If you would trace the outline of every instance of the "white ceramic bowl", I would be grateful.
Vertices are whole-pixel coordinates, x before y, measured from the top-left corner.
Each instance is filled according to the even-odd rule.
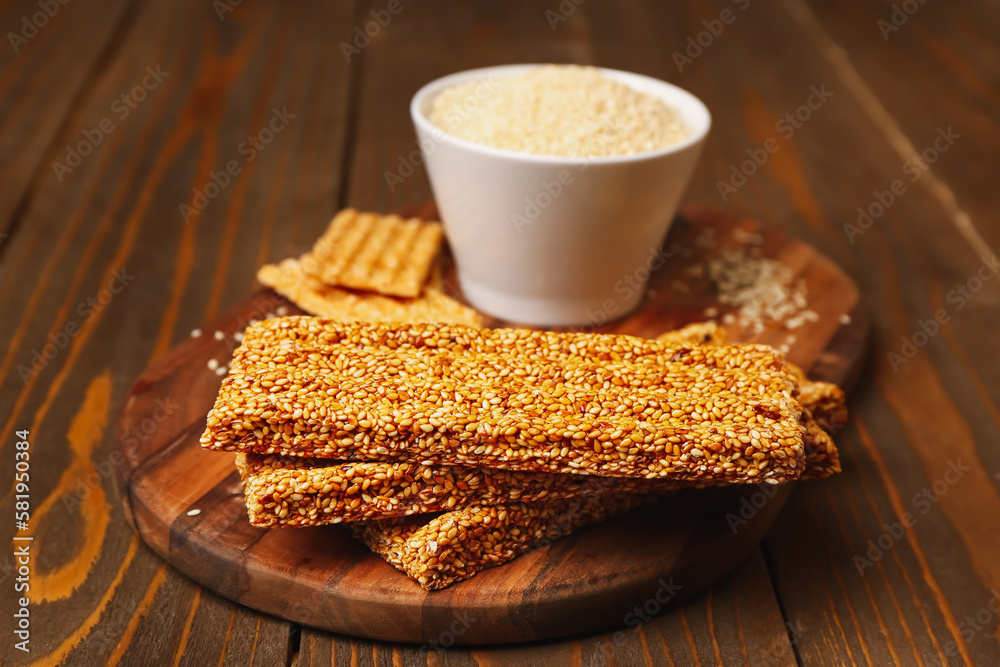
[[[418,90],[411,103],[411,113],[443,223],[455,255],[462,288],[471,303],[484,312],[506,320],[535,325],[598,325],[626,314],[640,303],[648,275],[668,259],[658,252],[695,167],[710,128],[710,114],[702,102],[681,88],[646,76],[602,68],[601,73],[640,91],[657,96],[678,110],[691,133],[687,140],[663,149],[626,156],[577,158],[528,154],[476,144],[454,136],[432,124],[427,116],[436,95],[448,87],[474,80],[482,80],[481,95],[490,95],[490,81],[526,71],[539,65],[513,65],[465,71],[438,79]],[[479,101],[470,97],[470,107]]]

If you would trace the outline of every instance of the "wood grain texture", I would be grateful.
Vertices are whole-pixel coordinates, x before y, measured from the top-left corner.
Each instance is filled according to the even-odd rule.
[[[201,664],[201,653],[215,651],[222,663],[244,664],[252,653],[260,663],[284,662],[293,644],[292,627],[202,593],[137,540],[112,499],[113,438],[109,426],[134,375],[177,340],[246,293],[260,257],[282,256],[299,223],[303,238],[314,238],[319,224],[336,210],[344,140],[349,70],[332,39],[348,33],[354,6],[346,2],[286,7],[277,2],[242,6],[220,19],[210,3],[141,3],[101,72],[74,104],[61,135],[76,136],[108,115],[116,98],[141,83],[149,67],[160,67],[167,75],[105,138],[100,148],[60,182],[47,167],[40,172],[0,266],[3,308],[20,315],[0,320],[0,419],[5,460],[13,461],[13,430],[31,429],[33,527],[35,552],[31,655],[25,655],[6,641],[0,649],[2,664],[170,664],[187,652],[186,664]],[[190,202],[230,160],[239,160],[240,171],[186,225],[178,206]],[[239,144],[269,125],[274,109],[285,109],[296,117],[250,160]],[[35,55],[34,68],[59,68],[69,54]],[[58,351],[33,374],[30,367],[50,339]],[[43,105],[58,84],[51,83],[23,103]],[[0,507],[13,512],[13,494],[4,487]],[[12,574],[9,551],[0,561],[6,582]],[[4,614],[13,614],[14,596],[0,599]],[[59,155],[56,146],[45,155],[44,166]],[[97,21],[102,14],[85,4],[80,6]],[[102,33],[75,34],[74,39],[95,39]],[[18,130],[4,125],[5,141]],[[12,527],[6,523],[0,532],[9,540]]]
[[[754,550],[792,489],[749,486],[686,492],[594,526],[439,592],[428,593],[357,543],[344,526],[267,530],[250,527],[232,455],[203,451],[197,444],[222,379],[207,366],[211,358],[225,365],[235,344],[234,336],[254,319],[270,316],[279,308],[302,312],[267,290],[254,296],[208,327],[223,339],[204,334],[170,351],[141,376],[129,394],[117,425],[119,494],[131,523],[146,542],[176,568],[217,593],[251,607],[316,628],[392,641],[431,642],[451,631],[457,644],[501,644],[559,637],[628,623],[630,609],[649,603],[658,610],[678,585],[680,597],[693,595],[720,578]],[[860,295],[839,269],[812,248],[746,220],[689,209],[675,223],[662,248],[696,248],[689,258],[669,261],[651,277],[649,297],[635,313],[597,329],[650,337],[702,318],[705,308],[718,305],[708,276],[696,280],[686,274],[690,266],[707,262],[736,231],[761,234],[763,256],[780,258],[810,289],[820,321],[798,328],[789,357],[816,378],[846,384],[856,377],[865,346],[868,319],[859,307]],[[730,340],[782,343],[788,332],[775,322],[764,333],[749,338],[730,325]],[[164,413],[164,405],[178,406],[147,439],[128,438]],[[719,240],[719,247],[699,247],[695,241],[711,228]],[[687,293],[676,293],[670,286],[682,280],[689,285]],[[850,325],[837,320],[842,313],[854,313]],[[461,633],[451,630],[461,618]]]
[[[671,54],[721,10],[721,4],[693,2],[669,13],[649,2],[623,3],[615,13],[594,2],[594,20],[619,37],[601,43],[602,63],[664,77],[694,91],[713,109],[739,110],[714,132],[688,197],[706,205],[720,202],[719,184],[770,136],[780,141],[780,150],[724,203],[791,230],[830,253],[859,283],[872,305],[876,340],[869,380],[860,387],[850,425],[842,434],[846,473],[823,489],[801,487],[764,544],[787,619],[808,627],[795,648],[805,664],[839,664],[846,659],[877,665],[894,660],[902,664],[989,662],[999,649],[996,633],[990,626],[974,631],[966,621],[988,605],[996,578],[994,534],[979,531],[978,512],[996,510],[998,420],[994,402],[995,317],[999,285],[993,281],[960,307],[946,298],[956,284],[968,281],[982,265],[976,249],[960,234],[930,181],[919,179],[863,235],[850,242],[842,227],[903,173],[895,136],[873,118],[870,100],[856,95],[835,66],[839,45],[821,41],[803,20],[796,1],[772,10],[750,7],[692,64],[679,73]],[[919,519],[873,566],[860,572],[855,559],[908,511]],[[950,323],[894,371],[891,358],[939,308],[946,308]],[[834,95],[786,140],[776,123],[808,101],[811,87],[825,84]],[[972,467],[936,501],[924,506],[913,499],[942,479],[952,461]],[[894,68],[895,85],[932,105],[928,91]],[[670,38],[650,29],[634,29],[638,25],[671,25]],[[631,31],[633,49],[621,49],[622,30]],[[797,537],[819,526],[820,543]],[[856,20],[849,34],[857,35],[869,24]],[[946,159],[960,158],[963,148],[958,142]],[[909,107],[897,106],[896,115],[910,115]],[[908,58],[906,48],[892,57]]]
[[[731,573],[713,585],[710,592],[696,595],[640,624],[634,623],[606,633],[588,635],[554,643],[507,646],[473,647],[451,646],[452,635],[445,633],[435,642],[417,646],[392,644],[323,633],[304,627],[298,659],[300,667],[316,667],[330,665],[433,665],[499,667],[529,667],[540,664],[570,667],[606,667],[614,665],[685,665],[690,664],[775,666],[796,664],[789,635],[782,631],[782,618],[776,606],[759,604],[770,595],[770,580],[762,557],[757,551]]]
[[[132,378],[189,331],[246,296],[257,264],[291,254],[315,237],[337,206],[349,203],[384,211],[429,195],[421,168],[392,191],[384,180],[415,147],[406,109],[410,94],[432,77],[468,67],[513,62],[588,62],[658,75],[697,93],[713,111],[713,133],[688,199],[744,213],[806,240],[836,260],[861,286],[874,318],[873,368],[852,400],[855,422],[838,437],[849,471],[820,490],[800,485],[765,543],[764,557],[776,591],[740,614],[772,619],[776,607],[801,633],[766,622],[767,632],[796,641],[774,664],[801,663],[991,664],[1000,649],[995,622],[968,625],[998,591],[995,523],[1000,469],[1000,383],[997,280],[986,284],[960,310],[947,297],[979,269],[981,248],[962,227],[964,211],[988,246],[998,248],[993,177],[997,122],[996,6],[986,0],[926,4],[886,41],[876,25],[899,2],[777,2],[587,0],[551,28],[545,12],[560,13],[560,3],[411,3],[348,67],[337,48],[380,2],[243,3],[221,21],[210,4],[133,2],[130,16],[112,20],[116,4],[72,1],[20,54],[0,53],[0,147],[20,151],[0,162],[7,212],[0,224],[0,305],[0,418],[4,461],[15,428],[33,428],[39,463],[32,504],[50,508],[36,523],[40,582],[59,599],[34,606],[39,665],[78,646],[69,664],[139,659],[108,644],[124,635],[143,599],[160,626],[139,625],[131,640],[173,663],[194,664],[240,654],[247,635],[226,635],[232,602],[195,603],[195,586],[171,573],[125,527],[104,477],[110,451],[109,421],[78,417],[83,406],[106,406],[111,421]],[[301,655],[350,664],[432,664],[536,660],[581,664],[592,655],[572,641],[498,652],[422,654],[409,647],[348,640],[305,629]],[[224,165],[241,136],[260,128],[254,107],[287,103],[312,110],[262,153],[256,167],[209,204],[191,231],[178,227],[176,206]],[[111,103],[157,62],[176,73],[60,184],[50,166],[66,143],[107,115]],[[908,145],[923,150],[939,127],[951,124],[963,136],[932,167],[937,180],[921,178],[853,245],[841,228],[900,176]],[[712,626],[722,653],[751,637],[709,612],[729,585],[660,617],[673,646],[698,644],[701,664],[713,664]],[[16,371],[71,321],[83,323],[76,306],[99,293],[115,267],[144,271],[26,386]],[[852,560],[906,511],[917,511],[918,523],[862,576]],[[887,357],[939,308],[947,308],[951,322],[896,373]],[[737,193],[722,201],[716,185],[771,135],[782,145]],[[695,654],[657,653],[643,634],[605,656],[609,664],[682,664]],[[825,82],[835,95],[787,140],[775,131],[775,124]],[[672,57],[727,8],[737,17],[681,72]],[[973,468],[922,514],[913,496],[934,485],[957,458]],[[0,8],[5,36],[37,2],[24,0]],[[0,555],[0,580],[9,582],[13,562]],[[26,661],[3,646],[4,665]],[[11,596],[0,596],[0,614],[12,613]],[[171,585],[188,594],[162,596],[154,591]],[[253,54],[224,58],[248,41]],[[10,494],[0,496],[0,513],[12,510]],[[285,645],[296,646],[295,633],[281,632]]]
[[[65,161],[68,147],[88,138],[69,132],[65,126],[81,91],[87,90],[120,43],[130,26],[129,0],[114,0],[102,4],[101,11],[91,11],[85,3],[48,4],[43,9],[36,0],[20,0],[0,5],[0,26],[4,27],[4,44],[0,51],[0,113],[4,131],[0,139],[0,232],[0,253],[4,252],[2,241],[10,236],[17,221],[16,210],[23,202],[33,178],[43,178],[55,173],[50,161],[42,159],[49,152],[52,160]]]

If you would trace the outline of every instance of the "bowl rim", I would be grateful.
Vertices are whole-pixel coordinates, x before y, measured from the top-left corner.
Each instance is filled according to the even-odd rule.
[[[448,143],[463,149],[498,158],[538,164],[555,164],[578,165],[582,162],[605,165],[640,162],[657,159],[682,152],[705,141],[712,125],[711,114],[705,104],[697,96],[678,86],[656,78],[628,71],[599,67],[593,68],[613,79],[629,85],[630,80],[659,90],[664,101],[670,104],[672,99],[683,98],[687,107],[694,109],[695,115],[703,115],[702,129],[681,142],[655,150],[623,155],[603,156],[571,156],[536,154],[495,147],[477,143],[461,138],[434,124],[425,114],[423,106],[431,97],[452,86],[492,74],[513,75],[540,67],[547,63],[527,63],[493,66],[460,71],[433,80],[422,86],[413,96],[410,103],[410,115],[418,131],[423,131],[437,142]],[[649,91],[629,86],[641,92]]]

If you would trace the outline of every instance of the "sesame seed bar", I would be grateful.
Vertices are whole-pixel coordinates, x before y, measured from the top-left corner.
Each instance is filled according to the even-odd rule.
[[[648,495],[606,493],[544,503],[515,503],[503,505],[469,507],[435,516],[424,515],[351,524],[353,534],[372,550],[427,590],[437,590],[470,577],[482,570],[502,564],[533,548],[541,548],[579,528],[628,511],[657,497]]]
[[[727,332],[714,322],[700,322],[686,325],[680,329],[668,331],[658,336],[656,340],[660,342],[687,342],[720,345],[725,344],[727,340]]]
[[[619,493],[653,492],[667,489],[668,481],[537,472],[525,472],[455,466],[426,466],[412,463],[366,462],[343,462],[318,459],[237,453],[237,466],[241,474],[250,523],[258,527],[307,526],[447,511],[462,507],[520,502],[550,501],[613,490]]]
[[[844,392],[834,384],[826,382],[808,380],[802,371],[793,365],[789,364],[793,373],[798,374],[799,388],[798,400],[804,407],[808,407],[813,418],[822,429],[830,433],[836,433],[846,424],[848,416]]]
[[[832,383],[809,380],[804,371],[794,364],[788,363],[789,370],[799,384],[799,392],[796,397],[802,406],[811,412],[811,416],[823,430],[829,433],[835,433],[847,423],[846,397],[841,389]],[[726,331],[713,322],[692,323],[680,329],[666,332],[655,339],[662,342],[686,341],[720,345],[725,344],[727,340]]]
[[[668,480],[514,471],[457,466],[425,465],[403,462],[345,462],[313,458],[237,453],[237,465],[241,474],[250,522],[257,527],[306,526],[446,511],[467,506],[539,501],[578,497],[583,494],[611,490],[621,493],[654,493],[687,486],[703,486],[707,484],[675,482]],[[840,471],[836,449],[831,438],[803,411],[805,466],[800,479],[823,478]]]
[[[805,459],[796,386],[780,353],[761,345],[722,346],[663,343],[619,335],[555,333],[512,329],[481,330],[457,325],[344,323],[303,316],[264,320],[248,328],[209,418],[201,444],[208,449],[329,458],[389,459],[402,456],[409,461],[509,469],[731,483],[792,480],[800,476]]]
[[[825,478],[841,472],[839,453],[831,436],[813,416],[809,408],[804,407],[802,422],[804,444],[806,453],[806,465],[800,478],[804,480]]]
[[[355,464],[319,459],[241,453],[237,455],[251,524],[261,527],[314,525],[451,510],[459,507],[564,498],[578,494],[584,481],[589,489],[614,488],[620,492],[650,491],[667,488],[670,482],[533,472],[516,472],[456,466],[423,466],[405,463],[365,462]],[[824,477],[840,470],[832,440],[812,421],[808,403],[803,402],[802,422],[806,455],[802,479]],[[713,323],[699,323],[660,336],[658,340],[724,344],[726,331]]]

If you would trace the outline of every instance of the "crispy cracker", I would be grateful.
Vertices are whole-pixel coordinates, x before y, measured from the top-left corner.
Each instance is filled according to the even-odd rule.
[[[315,244],[311,254],[315,262],[304,262],[305,270],[328,285],[373,291],[385,295],[413,298],[419,296],[434,264],[443,238],[441,223],[425,221],[416,218],[404,219],[396,215],[380,215],[372,213],[360,213],[353,209],[345,209],[337,214],[325,232]]]
[[[266,265],[260,268],[257,275],[259,281],[293,302],[304,310],[317,316],[344,321],[397,322],[432,322],[455,323],[478,327],[482,324],[480,314],[430,287],[420,297],[409,299],[399,299],[373,294],[359,294],[339,288],[325,285],[318,279],[306,273],[300,261],[295,259],[287,259],[276,265]]]

